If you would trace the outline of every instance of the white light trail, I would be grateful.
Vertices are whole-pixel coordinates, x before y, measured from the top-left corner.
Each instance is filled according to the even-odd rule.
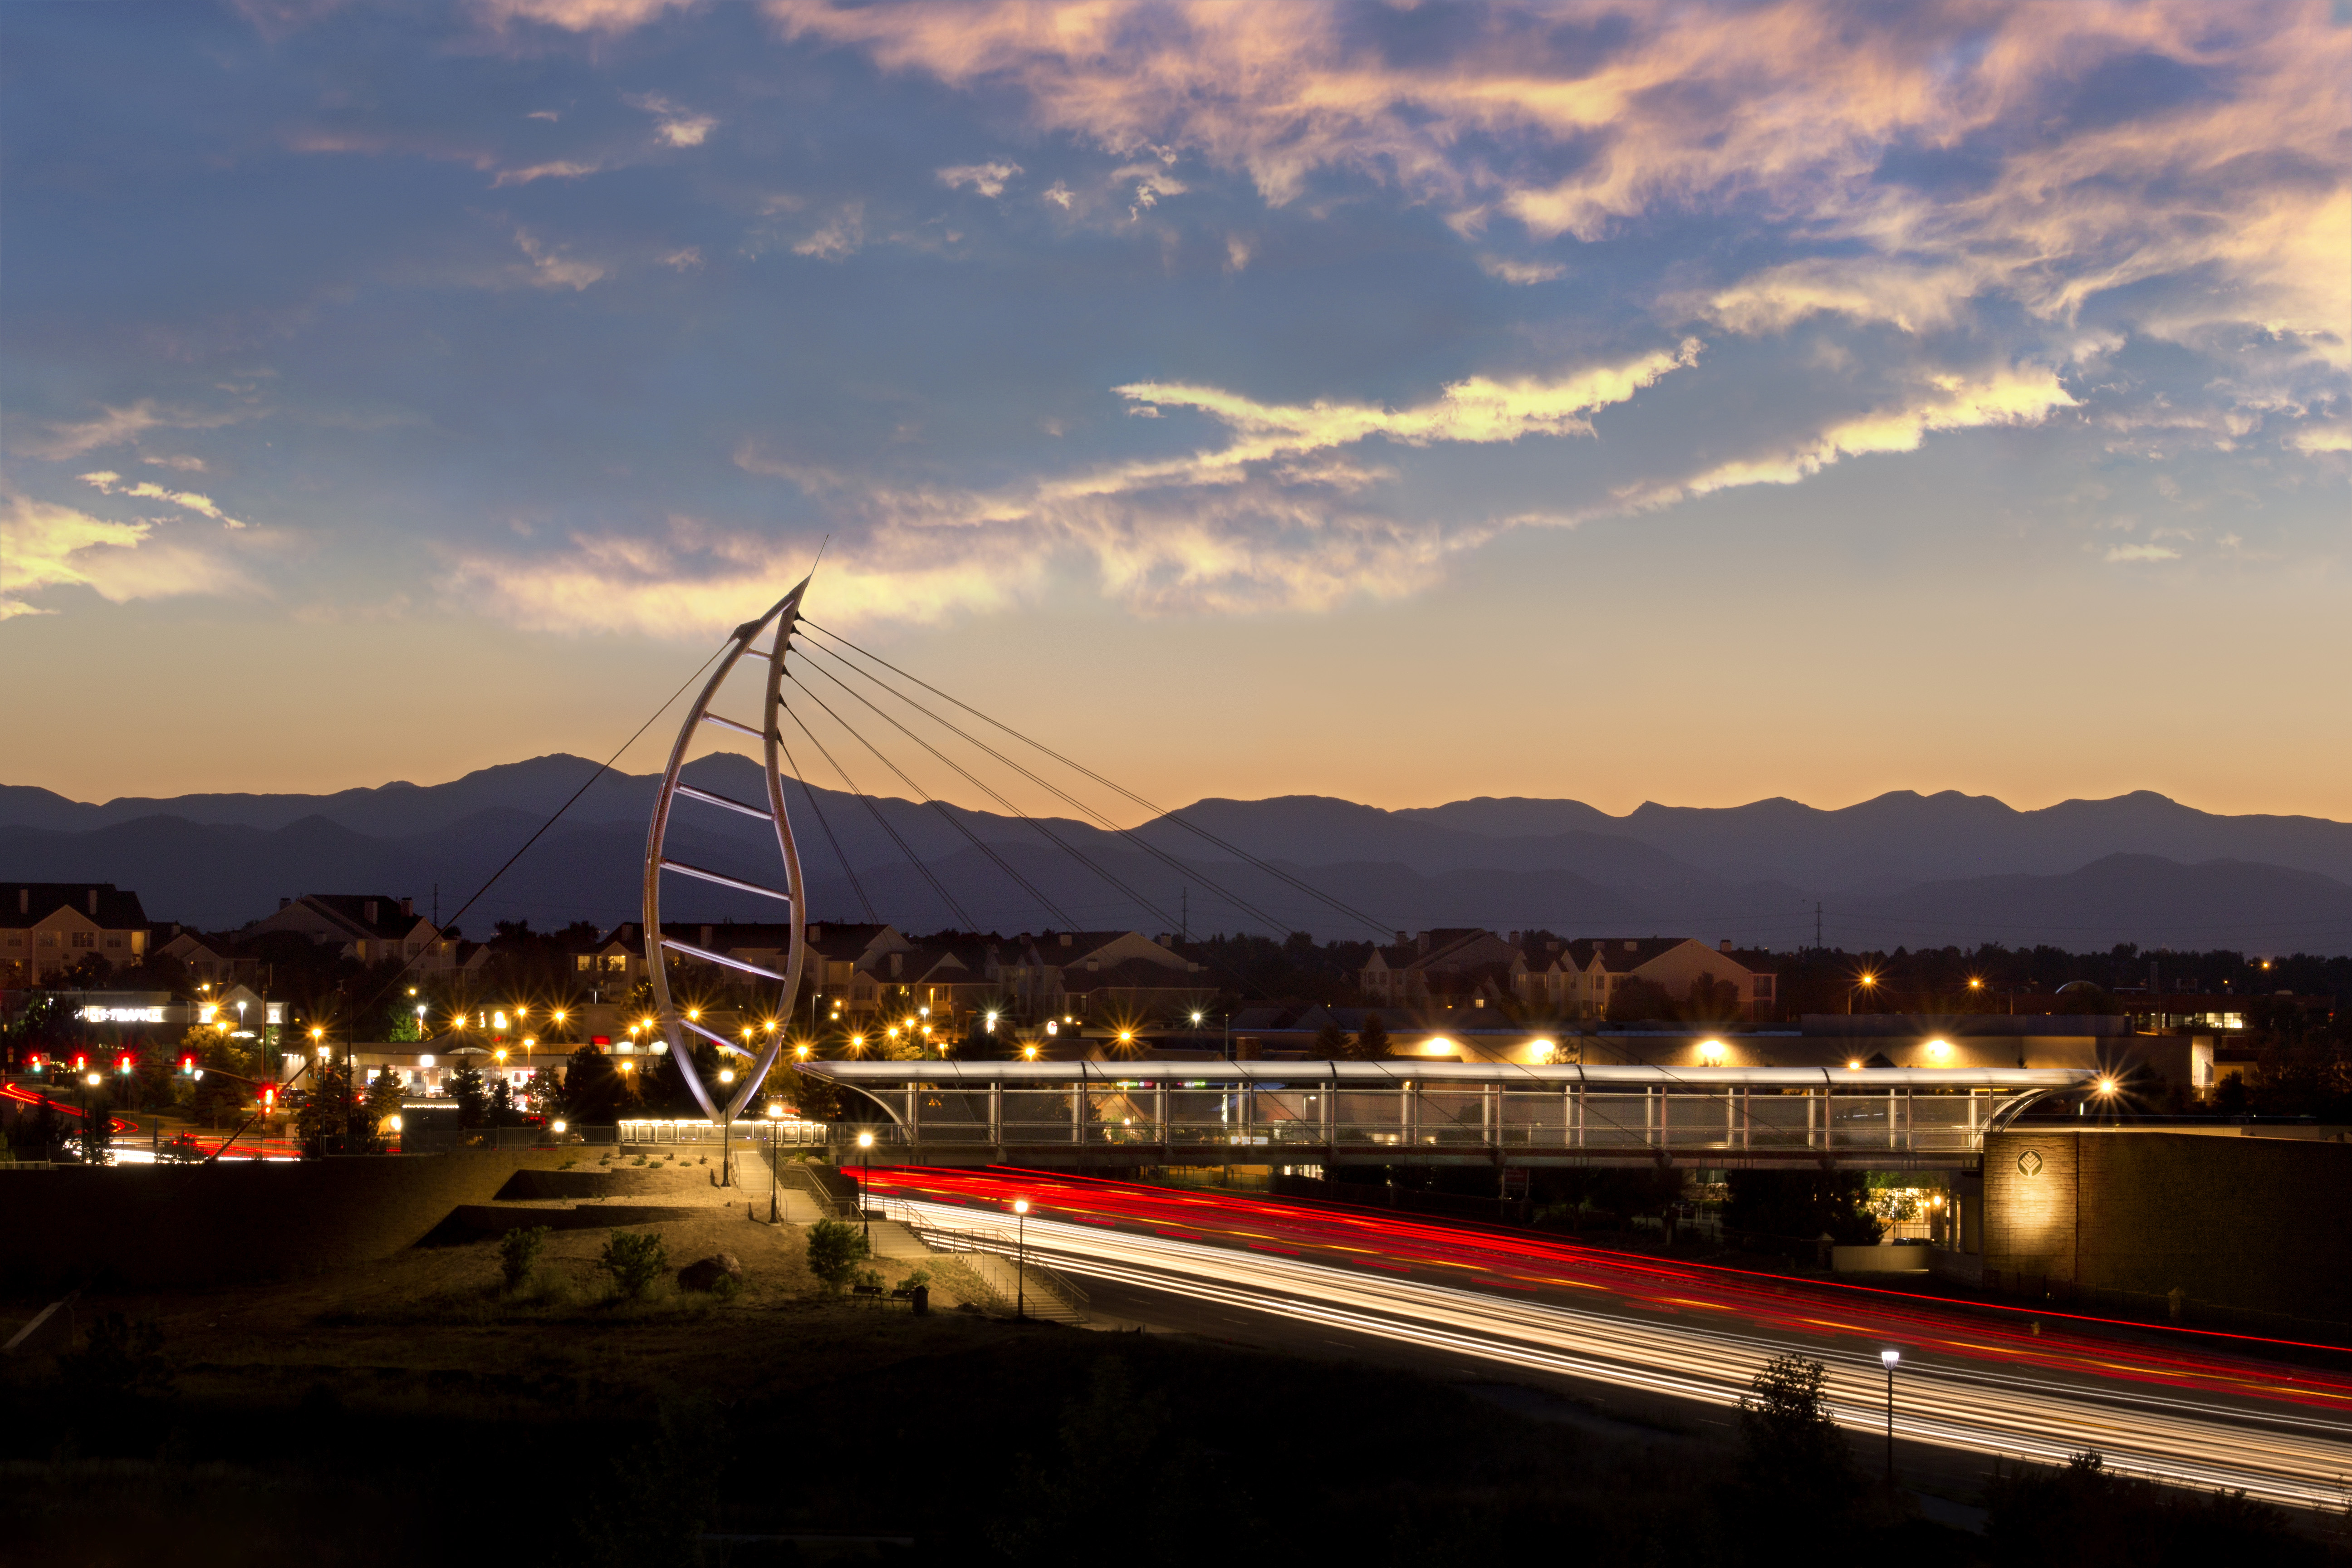
[[[1833,1411],[1842,1425],[1874,1433],[1885,1430],[1884,1376],[1877,1358],[1759,1332],[1662,1322],[1367,1273],[1255,1252],[1032,1217],[1026,1226],[1029,1257],[1055,1269],[1510,1365],[1723,1406],[1732,1405],[1769,1356],[1796,1352],[1824,1363]],[[2047,1465],[2090,1447],[2103,1453],[2111,1469],[2200,1488],[2229,1489],[2296,1508],[2341,1509],[2352,1467],[2352,1422],[2298,1407],[2254,1409],[2116,1381],[2095,1386],[1916,1360],[1924,1352],[1906,1344],[1894,1426],[1901,1438]],[[968,1230],[996,1216],[961,1205],[894,1197],[925,1224]]]

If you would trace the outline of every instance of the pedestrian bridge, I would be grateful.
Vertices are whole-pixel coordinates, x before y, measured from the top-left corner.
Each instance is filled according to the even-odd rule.
[[[1717,1068],[1430,1062],[1136,1061],[803,1061],[797,1070],[866,1095],[889,1119],[871,1131],[877,1156],[912,1163],[1099,1167],[1228,1164],[1696,1165],[1731,1167],[1812,1164],[1861,1168],[1969,1167],[1980,1159],[1984,1138],[2039,1100],[2095,1093],[2097,1074],[2088,1069]],[[833,1142],[855,1131],[833,1123]]]

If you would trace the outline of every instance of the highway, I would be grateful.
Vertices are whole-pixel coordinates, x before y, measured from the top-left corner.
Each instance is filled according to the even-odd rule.
[[[2204,1488],[2234,1489],[2286,1506],[2341,1510],[2352,1468],[2352,1375],[2245,1356],[2230,1338],[2176,1331],[2111,1338],[2089,1321],[1960,1310],[1898,1293],[1662,1260],[1546,1237],[1456,1229],[1427,1220],[1041,1173],[897,1169],[872,1173],[876,1198],[947,1226],[1013,1230],[1012,1200],[1030,1201],[1025,1234],[1032,1258],[1088,1282],[1470,1359],[1505,1369],[1722,1408],[1733,1404],[1769,1357],[1794,1351],[1825,1363],[1833,1411],[1842,1424],[1877,1435],[1886,1425],[1883,1349],[1900,1351],[1895,1428],[1899,1441],[2046,1464],[2096,1447],[2114,1469]]]

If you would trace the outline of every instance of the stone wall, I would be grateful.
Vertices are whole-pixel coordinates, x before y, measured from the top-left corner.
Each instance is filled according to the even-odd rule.
[[[2160,1298],[2179,1289],[2189,1301],[2318,1320],[2352,1321],[2352,1229],[2341,1217],[2345,1194],[2352,1193],[2352,1143],[2336,1139],[2261,1137],[2134,1130],[2011,1130],[1988,1138],[1984,1163],[1983,1262],[1989,1279],[2043,1279],[2056,1292],[2114,1290]]]

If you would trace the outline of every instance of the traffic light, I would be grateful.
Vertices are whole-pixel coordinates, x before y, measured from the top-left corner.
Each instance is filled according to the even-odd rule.
[[[179,1070],[184,1075],[193,1075],[195,1068],[195,1057],[192,1054],[185,1054],[179,1060]]]

